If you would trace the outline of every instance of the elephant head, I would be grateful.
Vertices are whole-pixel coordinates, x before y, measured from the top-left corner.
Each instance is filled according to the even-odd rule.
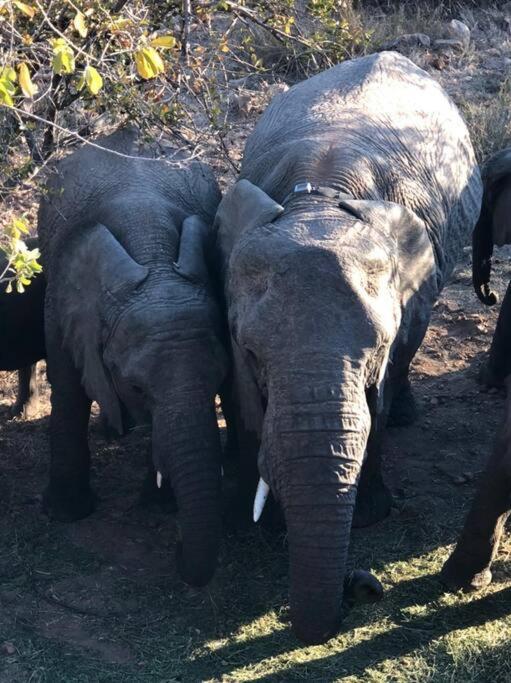
[[[494,244],[500,246],[511,243],[511,221],[509,217],[511,209],[511,149],[507,148],[494,155],[486,164],[483,171],[484,192],[480,216],[473,233],[473,261],[472,269],[474,289],[479,299],[488,306],[494,305],[498,300],[496,293],[490,290],[491,262]]]
[[[259,472],[284,510],[289,542],[291,620],[298,637],[308,643],[324,642],[339,627],[350,532],[357,487],[372,421],[382,419],[385,376],[394,341],[408,305],[425,280],[435,287],[435,261],[424,223],[408,209],[388,202],[348,200],[335,205],[328,199],[300,199],[287,211],[264,192],[243,179],[224,197],[217,214],[220,243],[226,270],[226,286],[236,374],[244,421],[253,429],[258,406],[266,405],[260,430]],[[258,506],[265,493],[263,484],[258,490]],[[367,403],[376,396],[374,414]]]
[[[97,224],[77,236],[66,265],[65,286],[59,286],[61,317],[64,327],[64,343],[73,353],[76,365],[82,370],[83,383],[89,396],[95,399],[114,428],[121,432],[123,428],[122,416],[124,408],[139,421],[149,418],[152,424],[152,455],[159,485],[163,476],[169,478],[175,493],[179,510],[180,540],[178,546],[178,566],[184,580],[193,585],[204,585],[214,573],[220,538],[220,443],[215,411],[214,398],[227,371],[227,359],[223,343],[222,319],[209,279],[205,252],[209,235],[208,227],[196,215],[184,219],[176,263],[138,264],[105,225]]]

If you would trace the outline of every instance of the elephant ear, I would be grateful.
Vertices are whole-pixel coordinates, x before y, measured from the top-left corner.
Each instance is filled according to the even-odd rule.
[[[174,269],[183,277],[193,282],[206,284],[209,278],[208,263],[208,257],[212,248],[212,232],[201,218],[195,214],[186,218],[183,222],[179,247],[179,255],[177,260],[174,264]]]
[[[232,248],[243,232],[271,222],[283,212],[284,208],[258,187],[254,185],[245,178],[236,183],[232,189],[228,191],[222,200],[217,211],[215,222],[218,232],[218,238],[224,264],[228,261]]]
[[[103,357],[103,350],[110,331],[105,323],[105,311],[109,310],[111,316],[127,301],[134,291],[148,276],[149,270],[135,262],[103,224],[97,224],[72,240],[61,261],[63,266],[58,283],[56,301],[65,346],[72,355],[76,366],[82,372],[82,382],[89,397],[97,401],[111,426],[119,433],[123,432],[121,406]]]
[[[401,306],[404,308],[410,299],[421,287],[426,281],[431,280],[437,289],[437,268],[433,246],[425,223],[413,211],[399,204],[383,201],[353,200],[342,200],[338,205],[365,222],[374,225],[387,234],[397,243],[396,263],[399,277],[398,286],[401,297]]]

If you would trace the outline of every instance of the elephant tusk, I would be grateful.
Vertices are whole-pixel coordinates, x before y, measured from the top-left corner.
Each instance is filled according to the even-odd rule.
[[[254,501],[253,510],[253,519],[256,523],[260,518],[270,491],[269,485],[260,477],[257,488]]]
[[[160,471],[157,471],[156,478],[156,482],[158,489],[161,489],[162,483],[162,475]]]

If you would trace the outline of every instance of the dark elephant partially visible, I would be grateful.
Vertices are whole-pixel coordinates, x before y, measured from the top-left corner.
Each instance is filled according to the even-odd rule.
[[[58,520],[76,520],[91,513],[95,501],[89,482],[90,458],[87,435],[91,401],[96,399],[107,422],[120,433],[127,418],[152,423],[152,456],[155,486],[168,478],[174,491],[179,511],[178,567],[184,580],[197,586],[207,583],[215,569],[220,538],[220,442],[214,401],[228,370],[223,320],[209,269],[212,245],[211,225],[221,195],[211,171],[202,163],[184,159],[172,149],[143,144],[136,129],[127,128],[96,142],[100,147],[86,145],[57,164],[39,208],[38,224],[42,261],[47,280],[45,315],[48,375],[52,390],[50,428],[51,463],[49,484],[44,497],[45,509]]]
[[[28,417],[36,411],[38,406],[38,394],[36,374],[36,363],[46,356],[44,329],[44,302],[46,281],[43,273],[35,276],[23,293],[7,293],[4,285],[0,287],[0,370],[18,371],[18,391],[16,401],[9,411],[12,417],[23,415]],[[25,243],[29,249],[36,249],[38,245],[37,238],[28,238]],[[0,272],[4,271],[7,262],[0,260]]]
[[[290,602],[292,626],[299,638],[308,643],[324,642],[336,632],[341,620],[344,583],[352,521],[361,526],[379,520],[389,512],[390,495],[384,486],[380,466],[381,435],[392,405],[394,422],[412,419],[408,367],[427,329],[431,310],[477,220],[483,190],[468,131],[454,104],[431,76],[397,53],[384,52],[340,64],[293,87],[273,100],[247,141],[239,182],[224,196],[217,213],[238,399],[240,452],[248,459],[255,478],[245,483],[245,498],[255,494],[254,512],[257,517],[270,490],[284,511],[290,555]]]
[[[493,155],[484,166],[482,171],[484,191],[480,216],[473,233],[472,279],[475,291],[479,299],[487,305],[492,306],[497,302],[497,295],[490,289],[491,267],[494,245],[501,246],[511,243],[511,148],[506,148]],[[511,370],[511,356],[509,352],[511,339],[511,295],[508,288],[505,301],[502,305],[488,360],[482,367],[481,376],[482,382],[490,386],[501,386]]]
[[[501,306],[488,358],[482,368],[480,380],[486,385],[506,387],[507,399],[504,418],[498,433],[491,456],[484,472],[458,542],[455,549],[443,567],[441,575],[442,581],[451,588],[472,590],[482,588],[492,581],[491,564],[498,550],[500,538],[511,509],[511,282]],[[494,244],[500,246],[511,243],[511,147],[497,153],[488,161],[483,170],[484,192],[481,214],[473,235],[473,284],[478,297],[487,305],[495,304],[498,297],[490,290],[491,260]]]

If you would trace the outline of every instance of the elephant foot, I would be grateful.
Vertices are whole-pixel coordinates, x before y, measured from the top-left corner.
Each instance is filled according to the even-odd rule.
[[[386,518],[390,513],[393,500],[391,493],[385,486],[381,480],[370,485],[359,488],[352,523],[353,528],[363,528],[374,524]]]
[[[488,389],[493,388],[501,389],[505,389],[505,383],[504,378],[497,377],[495,373],[491,369],[489,360],[485,360],[487,361],[483,361],[479,369],[477,380],[479,384]]]
[[[178,509],[177,502],[171,484],[164,478],[159,489],[156,483],[156,476],[153,471],[149,471],[144,481],[140,492],[139,503],[141,507],[159,507],[169,513],[175,513]]]
[[[414,423],[418,417],[418,412],[416,402],[408,379],[406,383],[403,387],[393,398],[391,404],[387,420],[387,426],[392,427],[399,427],[408,426]]]
[[[363,570],[355,570],[347,574],[344,580],[344,589],[343,602],[349,608],[357,604],[366,604],[378,602],[383,598],[384,592],[382,585],[370,572]]]
[[[82,519],[90,515],[94,511],[96,498],[89,486],[81,487],[77,491],[77,487],[68,487],[61,485],[53,485],[50,483],[43,495],[43,510],[51,519],[62,522],[70,522]]]
[[[453,591],[462,590],[466,592],[477,591],[486,587],[492,582],[492,573],[488,565],[480,570],[474,568],[473,558],[465,556],[465,560],[454,552],[445,563],[440,574],[440,580],[448,589]]]

